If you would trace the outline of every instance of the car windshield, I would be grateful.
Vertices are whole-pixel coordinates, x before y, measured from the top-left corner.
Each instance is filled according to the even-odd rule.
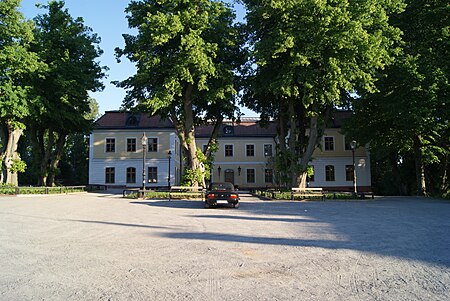
[[[233,184],[229,183],[212,183],[211,186],[211,191],[234,191],[234,188]]]

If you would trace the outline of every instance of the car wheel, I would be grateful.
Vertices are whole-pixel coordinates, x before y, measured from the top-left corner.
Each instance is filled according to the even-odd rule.
[[[204,208],[207,209],[211,208],[211,206],[207,203],[205,201],[205,205]]]
[[[235,204],[233,204],[233,208],[239,208],[239,203]]]

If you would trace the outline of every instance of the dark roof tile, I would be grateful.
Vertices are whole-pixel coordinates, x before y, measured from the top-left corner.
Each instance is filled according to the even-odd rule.
[[[173,123],[168,119],[163,119],[159,116],[150,116],[145,113],[135,113],[116,111],[108,111],[96,121],[95,126],[96,129],[122,129],[145,128],[174,128]]]

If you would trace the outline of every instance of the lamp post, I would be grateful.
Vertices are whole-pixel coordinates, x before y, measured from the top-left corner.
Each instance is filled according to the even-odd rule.
[[[238,170],[238,174],[240,177],[242,169],[239,165]]]
[[[220,182],[221,171],[221,168],[219,165],[218,169],[218,173],[219,179]]]
[[[146,191],[145,190],[146,185],[145,184],[146,176],[145,165],[146,157],[147,141],[147,137],[145,133],[146,132],[144,132],[141,139],[141,143],[143,151],[142,176],[142,190]]]
[[[168,180],[167,178],[168,182],[168,188],[170,191],[171,185],[170,186],[171,171],[171,157],[172,153],[170,149],[168,152]]]
[[[356,177],[356,173],[355,156],[355,151],[357,144],[357,143],[354,139],[350,144],[352,151],[353,169],[353,190],[354,196],[357,196],[357,192]]]

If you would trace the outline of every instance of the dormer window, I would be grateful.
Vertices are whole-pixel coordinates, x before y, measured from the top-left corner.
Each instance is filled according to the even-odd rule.
[[[233,135],[234,133],[234,128],[231,126],[228,125],[224,127],[223,130],[224,135]]]
[[[126,122],[126,126],[138,126],[139,122],[138,118],[137,117],[133,115],[133,116],[128,117],[128,118]]]

